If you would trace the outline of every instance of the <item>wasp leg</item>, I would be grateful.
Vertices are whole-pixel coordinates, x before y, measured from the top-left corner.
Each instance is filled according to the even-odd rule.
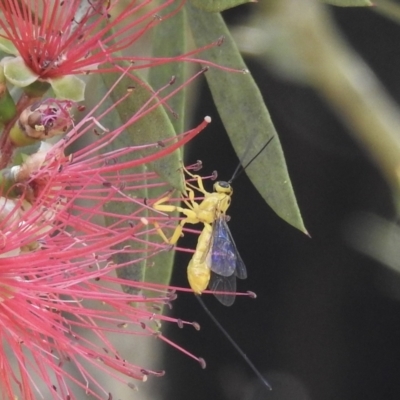
[[[179,224],[174,231],[174,232],[170,239],[167,238],[167,237],[160,226],[158,222],[154,221],[151,221],[155,228],[157,232],[166,244],[175,245],[180,237],[182,236],[182,233],[183,225]]]
[[[157,222],[152,220],[152,222],[155,227],[157,232],[165,242],[172,245],[176,244],[180,237],[183,236],[183,228],[186,223],[195,224],[201,222],[197,218],[197,216],[195,212],[191,210],[187,209],[182,209],[178,206],[176,209],[186,215],[186,218],[182,219],[179,224],[175,229],[170,239],[168,239]]]
[[[171,238],[169,240],[161,229],[159,225],[154,222],[153,223],[155,226],[158,233],[159,233],[163,240],[170,244],[174,245],[183,234],[183,228],[186,223],[195,224],[199,223],[196,211],[191,208],[196,209],[198,205],[193,201],[193,207],[190,202],[184,201],[189,208],[185,208],[178,206],[163,204],[171,198],[168,196],[159,200],[153,204],[153,208],[158,211],[166,212],[170,212],[177,211],[185,215],[186,218],[182,219],[179,224],[176,228]]]
[[[206,191],[204,187],[202,177],[198,175],[192,175],[190,176],[197,180],[196,181],[197,185],[193,184],[189,182],[186,182],[186,188],[189,192],[189,188],[193,189],[191,190],[196,190],[200,192],[205,195],[207,195],[209,192]]]
[[[171,195],[170,194],[156,201],[151,207],[158,211],[168,212],[179,211],[178,208],[180,207],[171,205],[163,204],[167,202],[171,199]]]
[[[172,212],[177,211],[182,213],[191,219],[196,219],[196,222],[187,221],[194,224],[200,222],[193,215],[197,214],[198,204],[194,199],[194,190],[187,188],[188,194],[188,199],[182,199],[183,203],[189,208],[183,208],[183,207],[165,204],[164,203],[168,202],[171,198],[171,196],[166,196],[160,199],[151,206],[158,211],[168,212]]]
[[[152,206],[155,210],[170,213],[176,211],[180,212],[185,216],[176,228],[171,238],[168,239],[158,224],[154,223],[157,231],[163,239],[165,241],[170,244],[175,244],[183,234],[183,228],[186,223],[192,224],[196,224],[201,222],[198,217],[199,205],[195,200],[195,190],[196,190],[202,193],[206,196],[210,194],[204,190],[201,177],[198,175],[194,175],[185,170],[189,175],[197,180],[198,187],[189,183],[186,183],[187,199],[181,199],[187,208],[182,207],[169,204],[164,204],[171,200],[171,195],[168,195],[155,202]]]
[[[195,195],[193,190],[189,188],[187,188],[188,195],[188,199],[184,199],[182,200],[184,204],[189,208],[187,209],[193,210],[197,215],[197,212],[199,205],[195,200]]]
[[[168,201],[170,197],[165,197],[155,202],[152,206],[152,208],[158,211],[167,212],[172,212],[177,211],[184,214],[187,217],[191,220],[196,220],[196,222],[187,221],[190,223],[197,223],[199,222],[196,216],[196,213],[194,209],[197,208],[197,203],[194,202],[194,206],[189,202],[185,200],[184,199],[184,203],[189,207],[187,208],[183,208],[183,207],[165,204],[164,203]]]
[[[206,191],[203,184],[203,180],[201,176],[199,175],[194,174],[190,173],[187,169],[183,168],[187,175],[188,175],[193,178],[197,181],[197,186],[194,184],[187,182],[186,181],[186,186],[188,186],[193,189],[199,191],[205,195],[209,194],[210,193]],[[186,188],[187,190],[189,189],[187,188]]]

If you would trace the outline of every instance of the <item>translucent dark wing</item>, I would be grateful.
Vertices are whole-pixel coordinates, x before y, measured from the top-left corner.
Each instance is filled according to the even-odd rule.
[[[236,251],[237,256],[236,265],[236,276],[240,279],[246,279],[247,277],[247,271],[244,263],[239,253],[237,252]]]
[[[226,277],[233,275],[235,273],[238,278],[243,279],[247,278],[247,272],[244,264],[238,252],[224,216],[222,216],[214,221],[213,228],[211,256],[211,263],[210,267],[212,271],[219,275]]]
[[[216,273],[223,276],[230,276],[234,274],[236,267],[236,253],[234,243],[230,240],[230,236],[228,232],[229,229],[224,218],[222,216],[214,221],[213,230],[211,256],[211,270]]]
[[[219,275],[211,271],[211,276],[209,284],[209,289],[214,292],[224,292],[222,293],[214,293],[214,295],[223,305],[227,306],[231,306],[235,300],[235,296],[229,293],[236,292],[236,276],[233,274],[227,277]]]

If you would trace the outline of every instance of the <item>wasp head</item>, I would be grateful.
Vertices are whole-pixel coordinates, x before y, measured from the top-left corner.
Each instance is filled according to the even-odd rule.
[[[214,185],[214,192],[226,194],[229,196],[231,196],[233,192],[233,188],[232,187],[228,182],[224,181],[217,181]]]

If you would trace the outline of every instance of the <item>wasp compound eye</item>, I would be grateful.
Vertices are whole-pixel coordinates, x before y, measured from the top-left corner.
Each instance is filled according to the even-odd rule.
[[[214,191],[218,193],[224,193],[229,195],[233,192],[232,187],[227,181],[219,181],[214,184]]]

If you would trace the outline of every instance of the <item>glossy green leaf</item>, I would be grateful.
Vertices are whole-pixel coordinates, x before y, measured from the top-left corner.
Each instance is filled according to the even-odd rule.
[[[167,250],[154,255],[148,260],[148,264],[144,270],[144,274],[143,278],[145,282],[156,283],[158,284],[169,285],[171,280],[171,277],[174,265],[175,250],[171,246],[170,250]],[[149,198],[158,198],[163,195],[164,188],[154,188],[147,188]],[[151,241],[158,240],[162,242],[161,238],[152,236],[150,239]],[[144,292],[149,296],[155,295],[157,293],[152,293],[149,289],[149,291]],[[178,216],[177,212],[168,214],[172,216],[170,217]]]
[[[147,247],[145,243],[148,237],[143,236],[143,243],[135,240],[125,242],[118,245],[118,249],[128,245],[135,250],[142,250],[134,256],[122,252],[113,255],[113,261],[118,264],[126,264],[132,261],[132,264],[117,269],[117,274],[119,278],[134,281],[143,281],[145,272],[146,264],[145,260],[138,262],[131,257],[140,258],[145,257]],[[87,92],[89,95],[87,101],[89,107],[93,106],[100,101],[102,97],[106,94],[108,89],[105,86],[101,76],[95,73],[87,85]],[[104,210],[109,213],[129,215],[135,212],[137,207],[134,203],[120,202],[109,202],[104,205]],[[121,126],[122,120],[118,112],[114,109],[106,114],[101,120],[101,124],[108,129],[111,130]],[[102,151],[107,152],[115,150],[128,145],[129,142],[128,133],[117,138],[108,144]],[[148,194],[146,188],[130,193],[126,190],[126,194],[139,198],[147,198]],[[127,169],[120,171],[120,174],[130,174],[144,172],[144,166],[140,167]],[[102,112],[112,106],[112,99],[108,97],[98,112]],[[104,224],[109,225],[116,223],[116,219],[106,215]],[[129,286],[121,286],[125,292],[137,294],[137,290]],[[129,161],[132,154],[119,157],[120,162]],[[113,79],[118,79],[115,75]]]
[[[360,7],[373,6],[373,2],[372,2],[368,0],[320,0],[321,2],[332,5],[343,7]]]
[[[0,92],[0,124],[3,124],[8,122],[14,118],[16,114],[17,111],[16,106],[12,97],[7,87],[4,87]],[[2,86],[1,84],[0,87]]]
[[[115,142],[118,147],[122,147],[127,141],[130,145],[137,144],[153,143],[175,136],[175,128],[163,106],[159,106],[138,121],[127,130],[123,136],[119,136]],[[134,266],[124,268],[120,273],[125,275],[126,279],[131,279],[130,274],[135,279],[135,274],[141,274],[140,278],[149,282],[153,282],[168,285],[172,272],[174,251],[160,253],[149,261],[152,262],[151,268],[147,268],[147,262],[142,263],[140,271],[135,271]],[[184,191],[184,177],[182,171],[182,152],[178,150],[169,155],[146,165],[152,170],[156,172],[167,182],[173,187],[180,191]],[[117,111],[123,120],[144,105],[152,96],[150,88],[138,74],[132,71],[130,75],[137,78],[137,83],[134,90],[133,96],[130,96],[129,101],[117,106]],[[127,88],[132,86],[132,80],[124,77],[117,87],[113,91],[111,98],[116,101],[124,95]],[[118,74],[103,74],[102,77],[106,86],[110,88],[118,77]],[[160,80],[160,87],[163,87],[172,78],[169,76],[167,81]],[[155,189],[149,189],[148,196],[156,196]],[[154,83],[153,90],[159,89],[157,83]],[[143,150],[143,156],[148,155]],[[165,39],[161,41],[165,44]],[[158,100],[153,100],[153,105],[154,103]],[[165,76],[170,74],[166,72]],[[179,107],[177,102],[175,106]],[[165,91],[162,95],[166,95]]]
[[[190,0],[190,3],[195,7],[201,10],[208,12],[220,12],[237,6],[242,4],[249,3],[255,3],[257,0]]]
[[[186,31],[187,33],[186,22],[186,15],[185,10],[182,10],[172,18],[168,18],[164,20],[153,29],[153,55],[155,58],[162,57],[173,57],[185,53],[187,48]],[[188,63],[180,62],[176,63],[167,63],[150,69],[148,80],[153,88],[163,87],[170,80],[172,76],[176,77],[176,84],[165,91],[165,95],[170,92],[178,85],[183,84],[187,76]],[[170,109],[168,112],[176,133],[182,132],[184,128],[185,94],[186,90],[184,89],[172,97],[168,102]],[[163,11],[167,12],[171,11],[171,7],[176,8],[175,3],[172,6]]]
[[[250,74],[228,72],[212,67],[205,75],[211,90],[216,106],[233,145],[243,165],[247,163],[271,137],[275,137],[270,144],[245,171],[257,189],[266,201],[277,214],[287,222],[303,232],[307,232],[305,228],[290,180],[279,138],[259,90]],[[213,41],[223,35],[225,40],[221,47],[214,48],[207,52],[207,59],[219,64],[242,69],[246,67],[232,38],[220,14],[211,14],[200,11],[187,4],[187,8],[190,26],[197,46],[202,46]]]
[[[174,129],[166,112],[162,107],[158,108],[129,127],[110,144],[110,149],[119,148],[130,145],[149,143],[153,143],[175,135]],[[125,279],[134,280],[141,280],[168,285],[172,272],[174,251],[164,251],[146,261],[119,269],[119,276]],[[176,152],[171,155],[156,161],[152,166],[155,171],[173,186],[180,188],[183,184],[181,170],[182,162],[180,152]],[[125,121],[130,116],[149,99],[151,95],[148,88],[137,84],[131,96],[122,104],[116,107],[117,121]],[[127,78],[122,80],[112,93],[109,100],[115,102],[124,95],[127,87],[132,85],[132,81]],[[141,197],[152,198],[158,197],[161,193],[156,189],[149,188],[133,195]],[[105,74],[99,79],[110,88],[117,78],[119,74]],[[122,204],[107,204],[107,210],[121,212]],[[124,214],[133,212],[129,205],[125,205]],[[136,248],[140,247],[146,250],[144,244],[132,243]],[[122,254],[117,261],[127,262],[120,257],[128,257]],[[113,223],[109,219],[108,223]],[[124,290],[129,289],[125,286]]]
[[[160,57],[173,57],[180,54],[184,54],[187,50],[187,19],[185,10],[183,9],[172,18],[167,18],[157,25],[153,31],[153,55],[155,58]],[[157,67],[152,67],[149,72],[148,80],[153,88],[161,87],[170,80],[172,76],[176,77],[176,83],[174,86],[181,84],[187,79],[189,63],[178,62],[165,64]],[[170,283],[172,273],[172,269],[175,255],[175,251],[172,248],[170,251],[161,253],[155,256],[150,260],[153,265],[149,268],[145,268],[145,282],[161,283],[166,285]],[[170,108],[167,112],[175,129],[176,133],[184,132],[185,126],[186,90],[185,88],[173,96],[167,103]],[[148,188],[149,194],[152,198],[158,197],[161,193],[155,188]],[[177,6],[174,4],[165,10],[166,13]],[[179,212],[170,213],[171,217],[177,217]],[[173,86],[164,92],[168,93],[175,88]]]
[[[156,143],[175,136],[175,130],[163,106],[159,106],[127,128],[124,135],[120,135],[117,140],[120,146],[133,145],[140,145],[152,143]],[[179,190],[184,190],[184,183],[182,169],[182,159],[180,151],[175,151],[170,155],[155,161],[149,164],[149,168],[155,171],[173,187]],[[137,81],[130,97],[115,107],[117,111],[123,121],[130,117],[151,99],[152,94],[148,85],[138,73],[131,71],[130,75],[136,77]],[[113,90],[110,97],[115,103],[125,95],[127,90],[133,83],[132,79],[125,76]],[[115,82],[118,74],[109,73],[101,75],[106,87],[110,88]],[[145,156],[151,153],[151,150],[143,150],[141,155]],[[156,104],[156,100],[152,100],[151,104]]]

